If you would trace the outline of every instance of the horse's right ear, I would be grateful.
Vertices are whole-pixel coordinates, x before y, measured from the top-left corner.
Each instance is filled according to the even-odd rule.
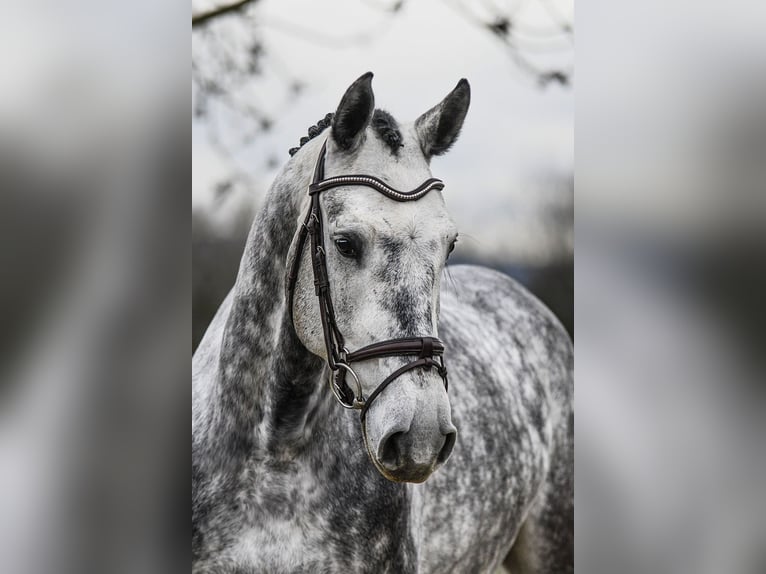
[[[360,144],[363,138],[365,130],[371,119],[374,109],[374,97],[371,82],[373,76],[372,72],[367,72],[355,81],[346,91],[333,117],[331,135],[336,144],[343,150],[350,151]]]

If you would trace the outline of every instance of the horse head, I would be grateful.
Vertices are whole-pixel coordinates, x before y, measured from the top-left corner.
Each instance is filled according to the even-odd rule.
[[[400,124],[386,112],[375,109],[371,72],[357,79],[344,94],[327,131],[299,151],[322,166],[314,181],[352,174],[380,181],[382,186],[337,183],[315,197],[317,217],[311,218],[312,205],[304,208],[302,223],[319,235],[310,244],[297,233],[287,258],[298,262],[290,288],[293,322],[297,335],[308,350],[326,360],[333,370],[341,373],[341,385],[358,386],[358,398],[376,399],[362,410],[362,432],[369,457],[383,476],[394,481],[423,482],[449,458],[458,433],[452,421],[443,362],[449,364],[449,348],[435,360],[431,340],[437,344],[441,273],[457,238],[456,226],[447,211],[438,180],[433,180],[429,166],[431,157],[445,153],[458,138],[470,101],[469,83],[462,79],[445,99],[412,122]],[[348,355],[382,341],[407,341],[414,347],[420,339],[428,350],[414,350],[414,354],[380,351],[353,363],[353,369],[346,362]],[[393,190],[425,189],[421,195],[397,199],[396,192],[383,193],[386,188]],[[389,382],[380,390],[381,381]],[[402,373],[389,380],[392,373]]]

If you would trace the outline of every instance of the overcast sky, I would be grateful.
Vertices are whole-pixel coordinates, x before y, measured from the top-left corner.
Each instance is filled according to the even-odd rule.
[[[535,218],[542,206],[564,200],[560,184],[573,170],[573,90],[554,85],[541,90],[530,76],[516,67],[503,45],[458,10],[456,5],[442,0],[422,0],[406,3],[402,11],[394,16],[370,6],[375,2],[288,0],[264,0],[255,7],[254,20],[266,51],[263,76],[254,86],[252,96],[259,107],[275,116],[274,130],[257,138],[251,146],[238,147],[234,160],[240,170],[252,174],[255,200],[270,184],[277,170],[267,167],[268,159],[276,154],[279,168],[288,159],[287,150],[295,145],[310,125],[335,107],[347,86],[362,73],[373,70],[376,103],[402,121],[412,120],[442,99],[463,76],[472,84],[472,104],[459,142],[448,155],[433,160],[433,174],[446,180],[448,205],[465,236],[475,238],[477,249],[489,253],[512,251],[515,259],[533,259],[546,256],[545,238]],[[193,127],[193,207],[209,205],[213,186],[230,171],[230,166],[210,144],[205,124],[197,122]],[[562,47],[553,53],[533,56],[563,67],[573,66],[572,49],[564,38],[554,44],[530,40],[526,45]],[[527,2],[517,17],[529,29],[553,28],[551,22],[536,2]],[[301,78],[307,87],[302,96],[287,104],[285,76]],[[571,18],[572,3],[553,2],[554,10]],[[222,127],[224,139],[237,132],[237,126]]]

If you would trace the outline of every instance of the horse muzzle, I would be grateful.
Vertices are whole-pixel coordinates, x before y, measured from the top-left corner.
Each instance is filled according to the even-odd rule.
[[[429,476],[448,459],[456,441],[457,432],[453,425],[449,431],[435,435],[431,441],[427,442],[413,436],[412,432],[396,432],[385,438],[380,444],[377,450],[376,463],[382,468],[382,472],[386,478],[399,482],[423,483]]]
[[[456,442],[457,430],[451,420],[449,403],[445,392],[437,385],[429,385],[430,391],[414,390],[415,385],[409,386],[408,382],[402,381],[385,394],[367,418],[364,429],[364,437],[369,455],[379,472],[390,481],[422,483],[448,459]],[[441,396],[432,396],[437,390]]]

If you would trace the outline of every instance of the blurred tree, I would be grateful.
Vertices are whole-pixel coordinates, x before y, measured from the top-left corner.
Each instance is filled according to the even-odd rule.
[[[201,28],[214,20],[219,18],[225,15],[234,13],[242,10],[248,5],[257,2],[257,0],[241,0],[228,4],[224,4],[214,8],[204,11],[202,11],[192,15],[192,29]]]
[[[194,116],[207,118],[211,133],[211,140],[221,153],[227,154],[226,145],[219,138],[216,124],[224,117],[240,125],[243,143],[272,128],[274,119],[258,105],[253,83],[264,74],[263,62],[268,52],[260,37],[260,23],[257,14],[258,0],[239,0],[192,13],[192,93]],[[469,22],[490,34],[500,42],[516,67],[543,88],[551,84],[570,85],[572,77],[572,67],[548,66],[544,64],[552,52],[573,51],[573,31],[571,23],[557,11],[553,0],[520,1],[509,7],[502,8],[489,1],[443,0],[445,4],[457,12]],[[353,36],[340,36],[314,29],[302,28],[286,22],[279,24],[282,31],[300,36],[305,41],[342,48],[372,40],[373,33],[348,30]],[[365,4],[385,15],[371,30],[378,31],[403,11],[406,1],[364,0]],[[289,101],[301,95],[305,87],[301,79],[293,76],[282,65],[269,68],[269,74],[280,75]],[[537,13],[536,21],[544,20],[548,24],[535,27],[528,23],[529,15],[535,8]]]

